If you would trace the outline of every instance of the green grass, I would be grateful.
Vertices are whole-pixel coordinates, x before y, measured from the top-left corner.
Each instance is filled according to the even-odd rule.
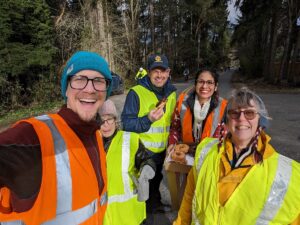
[[[43,114],[48,113],[56,112],[64,102],[62,101],[55,101],[53,102],[49,102],[42,104],[43,103],[36,104],[16,110],[8,112],[4,115],[0,117],[0,127],[5,127],[21,119],[22,119],[39,115]]]

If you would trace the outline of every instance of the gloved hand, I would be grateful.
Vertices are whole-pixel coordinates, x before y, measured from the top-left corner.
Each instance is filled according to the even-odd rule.
[[[155,175],[155,170],[149,165],[144,165],[141,169],[140,175],[139,178],[133,177],[133,180],[137,188],[138,201],[142,202],[147,200],[149,197],[149,180],[153,178]]]

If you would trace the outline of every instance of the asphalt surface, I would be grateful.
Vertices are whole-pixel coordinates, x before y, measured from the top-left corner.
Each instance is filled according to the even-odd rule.
[[[270,126],[266,131],[272,138],[271,143],[278,152],[300,162],[300,92],[296,92],[287,90],[283,92],[275,89],[269,90],[261,85],[258,87],[250,87],[263,99],[270,116],[272,119]],[[220,74],[219,87],[219,92],[221,97],[228,98],[233,88],[231,80],[232,71],[227,71]],[[158,225],[169,225],[176,219],[178,211],[173,211],[163,213],[155,213],[150,215],[153,219],[153,224]],[[167,179],[164,170],[164,178],[160,186],[160,190],[162,197],[162,201],[164,204],[171,205],[171,202]],[[121,114],[126,96],[126,94],[122,95],[111,96],[110,98],[115,102],[118,112]],[[189,86],[194,84],[192,79],[188,83],[180,79],[173,82],[173,84],[178,88],[177,93],[179,93]],[[238,84],[238,86],[247,86],[247,84]]]

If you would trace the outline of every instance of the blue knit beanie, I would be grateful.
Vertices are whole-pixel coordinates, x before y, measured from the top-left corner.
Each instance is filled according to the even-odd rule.
[[[68,77],[74,76],[77,73],[82,70],[93,70],[98,72],[102,74],[106,79],[110,80],[110,84],[112,80],[111,72],[109,69],[108,64],[105,59],[98,54],[93,52],[83,51],[79,51],[74,54],[71,57],[68,61],[63,71],[61,79],[61,89],[62,95],[66,101],[66,98],[67,100],[66,93],[68,82]],[[107,91],[107,99],[109,96],[111,91],[112,85],[110,85]]]

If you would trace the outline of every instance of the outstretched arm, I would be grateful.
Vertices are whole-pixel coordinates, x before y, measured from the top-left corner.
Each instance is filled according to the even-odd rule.
[[[19,123],[19,124],[7,130],[0,134],[0,183],[1,193],[6,187],[13,192],[14,198],[22,199],[22,204],[14,205],[13,207],[15,211],[24,211],[30,208],[34,202],[31,198],[38,192],[41,182],[42,174],[41,153],[39,140],[32,126],[27,123]]]

